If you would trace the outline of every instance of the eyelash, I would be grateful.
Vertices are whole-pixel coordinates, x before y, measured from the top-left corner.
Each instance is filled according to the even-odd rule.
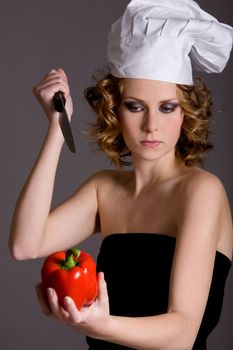
[[[166,103],[168,104],[163,104],[159,107],[159,111],[160,111],[165,114],[171,113],[171,112],[175,111],[175,110],[178,106],[178,104],[174,103]],[[142,111],[144,107],[133,102],[125,102],[125,105],[128,110],[134,113],[138,113]]]

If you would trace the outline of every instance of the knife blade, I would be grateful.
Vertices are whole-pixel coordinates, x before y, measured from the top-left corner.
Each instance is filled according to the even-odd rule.
[[[60,92],[55,93],[53,100],[55,108],[56,111],[59,112],[59,124],[66,143],[69,148],[71,152],[76,153],[76,149],[70,124],[68,116],[65,107],[66,100],[63,93],[59,91]]]

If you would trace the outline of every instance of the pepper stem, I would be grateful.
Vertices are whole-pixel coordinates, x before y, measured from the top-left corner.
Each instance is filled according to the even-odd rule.
[[[70,248],[66,253],[66,259],[62,262],[62,266],[63,268],[68,270],[73,268],[74,267],[78,265],[78,263],[77,259],[81,252],[80,250],[75,248]]]

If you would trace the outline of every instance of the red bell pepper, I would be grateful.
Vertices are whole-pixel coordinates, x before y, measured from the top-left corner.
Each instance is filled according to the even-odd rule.
[[[64,302],[64,297],[67,296],[71,297],[74,301],[78,309],[80,309],[84,306],[90,305],[96,298],[98,291],[98,285],[96,275],[96,265],[91,255],[84,251],[73,248],[65,252],[56,252],[47,257],[41,269],[42,285],[46,296],[46,292],[48,287],[54,288],[58,296],[58,301],[61,306],[65,307]]]

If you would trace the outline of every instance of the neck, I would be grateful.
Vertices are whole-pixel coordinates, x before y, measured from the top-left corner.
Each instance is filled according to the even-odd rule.
[[[133,173],[133,182],[132,180],[134,194],[137,195],[141,193],[144,189],[162,182],[172,178],[180,175],[187,168],[182,161],[176,158],[174,153],[170,153],[158,159],[151,161],[139,159],[133,157],[133,164],[134,168]]]

